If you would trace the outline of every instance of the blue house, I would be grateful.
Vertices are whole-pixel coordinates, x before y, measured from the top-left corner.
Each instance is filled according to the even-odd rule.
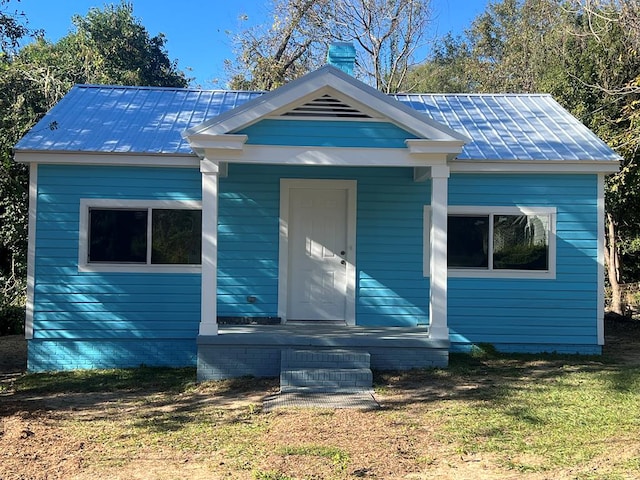
[[[77,85],[15,146],[15,160],[30,164],[29,258],[27,319],[28,367],[31,371],[152,365],[198,365],[199,379],[278,374],[282,349],[293,347],[367,350],[374,368],[405,368],[447,365],[449,352],[488,342],[506,352],[600,353],[603,344],[604,278],[604,178],[619,168],[619,156],[547,95],[382,94],[331,64],[269,93],[86,85]]]

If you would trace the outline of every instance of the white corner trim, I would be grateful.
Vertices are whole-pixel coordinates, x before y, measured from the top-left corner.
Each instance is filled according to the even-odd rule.
[[[605,303],[605,276],[604,253],[604,248],[606,248],[605,239],[605,174],[599,174],[597,180],[597,245],[597,303],[597,337],[598,345],[605,345],[604,319]]]
[[[89,221],[89,208],[108,208],[171,209],[202,209],[202,202],[194,200],[155,200],[87,198],[81,198],[79,208],[79,219],[78,272],[89,273],[101,272],[120,273],[184,273],[193,274],[201,272],[201,265],[165,265],[143,264],[93,263],[88,263]],[[151,227],[151,222],[148,222],[148,231]],[[151,249],[150,241],[146,248]]]
[[[319,188],[344,189],[347,193],[347,255],[346,274],[347,290],[345,312],[345,323],[352,326],[356,324],[355,300],[356,294],[356,266],[357,180],[305,179],[280,179],[279,246],[278,275],[278,315],[286,324],[288,305],[289,235],[290,190],[296,188]]]
[[[31,163],[29,170],[29,195],[28,218],[28,238],[27,261],[26,311],[25,318],[25,339],[29,340],[34,338],[34,312],[35,290],[35,277],[37,221],[38,167],[38,163]]]

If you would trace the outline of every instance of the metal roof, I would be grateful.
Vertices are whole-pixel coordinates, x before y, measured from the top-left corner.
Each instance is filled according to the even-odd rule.
[[[263,92],[248,92],[170,88],[77,85],[30,130],[14,148],[19,151],[60,151],[135,154],[193,154],[189,144],[181,135],[184,130],[198,125],[263,94]],[[550,95],[458,94],[399,94],[394,96],[398,101],[472,139],[457,158],[463,160],[606,160],[617,161],[621,158],[592,132],[566,111]]]

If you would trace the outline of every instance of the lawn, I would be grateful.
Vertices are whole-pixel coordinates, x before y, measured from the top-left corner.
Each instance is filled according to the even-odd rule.
[[[471,355],[453,355],[448,369],[376,374],[376,397],[383,407],[372,411],[305,409],[277,410],[268,414],[261,411],[262,398],[277,391],[277,380],[244,379],[196,384],[194,369],[140,369],[20,375],[0,389],[0,479],[201,479],[222,478],[245,479],[353,479],[357,478],[458,479],[508,478],[541,479],[640,479],[640,366],[607,357],[503,356],[488,352]]]

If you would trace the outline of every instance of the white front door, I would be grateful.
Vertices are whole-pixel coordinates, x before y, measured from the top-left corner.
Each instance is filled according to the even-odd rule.
[[[324,184],[320,181],[310,181],[307,185],[303,186],[288,188],[288,242],[286,254],[288,258],[287,278],[287,320],[346,321],[354,289],[351,284],[354,254],[349,225],[350,190],[341,184],[333,185],[328,181]]]

